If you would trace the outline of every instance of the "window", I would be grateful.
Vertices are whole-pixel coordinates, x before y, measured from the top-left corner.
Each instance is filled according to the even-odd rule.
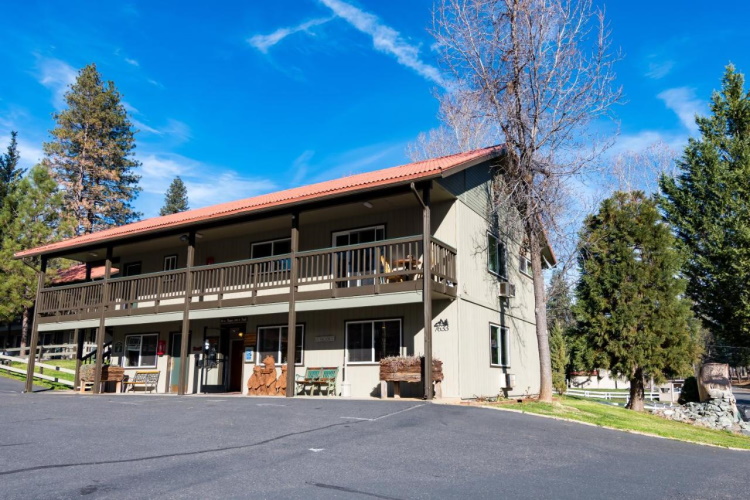
[[[144,334],[142,335],[130,335],[126,337],[124,367],[155,367],[157,356],[157,342],[158,334]]]
[[[164,257],[164,263],[163,270],[166,271],[171,271],[177,269],[177,255],[170,255]]]
[[[524,255],[519,255],[519,270],[524,274],[528,276],[532,276],[531,260]]]
[[[506,257],[507,257],[505,244],[498,239],[498,237],[488,232],[488,270],[502,278],[507,278],[507,274]]]
[[[337,278],[362,275],[372,275],[378,266],[375,256],[375,246],[364,249],[343,251],[335,253],[334,273]],[[369,227],[336,232],[332,233],[332,243],[334,247],[371,243],[384,240],[385,236],[385,225]],[[350,287],[375,284],[372,278],[362,280],[338,281],[336,287]]]
[[[262,359],[269,355],[273,356],[277,364],[287,363],[288,330],[288,326],[267,326],[258,328],[257,351],[258,352],[257,363],[262,364]],[[295,365],[302,365],[303,361],[304,329],[303,325],[296,325],[295,348]]]
[[[401,320],[396,318],[391,320],[361,321],[350,322],[346,323],[346,347],[348,363],[372,363],[379,362],[382,358],[390,356],[399,356],[401,352]]]
[[[490,324],[490,340],[491,362],[491,366],[510,367],[509,339],[509,329],[495,324]]]
[[[291,253],[291,238],[282,239],[255,243],[251,244],[251,258],[255,259],[289,254]],[[268,264],[271,268],[266,271],[281,270],[287,270],[291,268],[291,259],[279,259]]]
[[[124,270],[123,274],[125,277],[138,275],[142,273],[141,272],[142,267],[141,262],[135,262],[133,263],[129,263],[124,266]]]

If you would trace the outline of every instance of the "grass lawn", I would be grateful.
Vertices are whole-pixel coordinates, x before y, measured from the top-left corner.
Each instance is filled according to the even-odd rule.
[[[52,389],[62,389],[71,390],[70,386],[60,384],[42,379],[35,378],[34,385]],[[42,363],[72,370],[75,369],[76,360],[46,360]],[[66,380],[73,381],[75,375],[44,368],[42,373],[51,376]],[[0,376],[17,380],[25,380],[25,375],[0,370]],[[26,364],[17,362],[11,362],[11,366],[15,368],[26,369]],[[36,372],[41,371],[37,364]]]
[[[750,449],[750,437],[734,434],[727,431],[712,430],[684,423],[667,420],[653,415],[648,412],[641,413],[588,400],[568,396],[559,398],[552,404],[532,401],[516,402],[502,402],[489,405],[494,407],[511,409],[529,413],[551,416],[622,430],[631,431],[684,441],[734,448]]]

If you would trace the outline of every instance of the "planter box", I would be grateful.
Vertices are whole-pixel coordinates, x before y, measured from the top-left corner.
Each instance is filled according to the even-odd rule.
[[[104,365],[102,368],[101,381],[104,382],[122,382],[124,375],[124,368],[115,366]],[[95,364],[81,365],[80,372],[80,378],[81,382],[94,382],[95,374]]]
[[[423,357],[391,357],[380,360],[380,380],[388,382],[421,382],[422,378],[424,359]],[[443,379],[442,366],[442,361],[433,358],[432,369],[432,378],[434,382],[441,382]]]

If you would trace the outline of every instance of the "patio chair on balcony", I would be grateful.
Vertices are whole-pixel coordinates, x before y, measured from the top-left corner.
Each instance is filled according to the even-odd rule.
[[[388,275],[381,278],[382,282],[387,283],[402,282],[408,279],[408,276],[404,275]],[[388,261],[386,260],[384,255],[381,255],[380,258],[383,273],[388,274],[392,273],[394,271]]]

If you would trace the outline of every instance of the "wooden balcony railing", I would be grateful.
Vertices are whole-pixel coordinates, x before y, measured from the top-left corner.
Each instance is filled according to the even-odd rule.
[[[297,300],[386,293],[422,289],[422,236],[410,237],[310,251],[298,252]],[[74,316],[78,319],[98,317],[104,306],[107,316],[131,315],[182,310],[185,305],[187,268],[128,277],[117,277],[107,281],[109,302],[103,303],[105,281],[46,288],[41,291],[38,310],[42,317]],[[287,301],[290,288],[291,254],[195,267],[191,268],[191,308],[198,309]],[[431,248],[433,290],[450,296],[456,296],[456,250],[432,237]]]

